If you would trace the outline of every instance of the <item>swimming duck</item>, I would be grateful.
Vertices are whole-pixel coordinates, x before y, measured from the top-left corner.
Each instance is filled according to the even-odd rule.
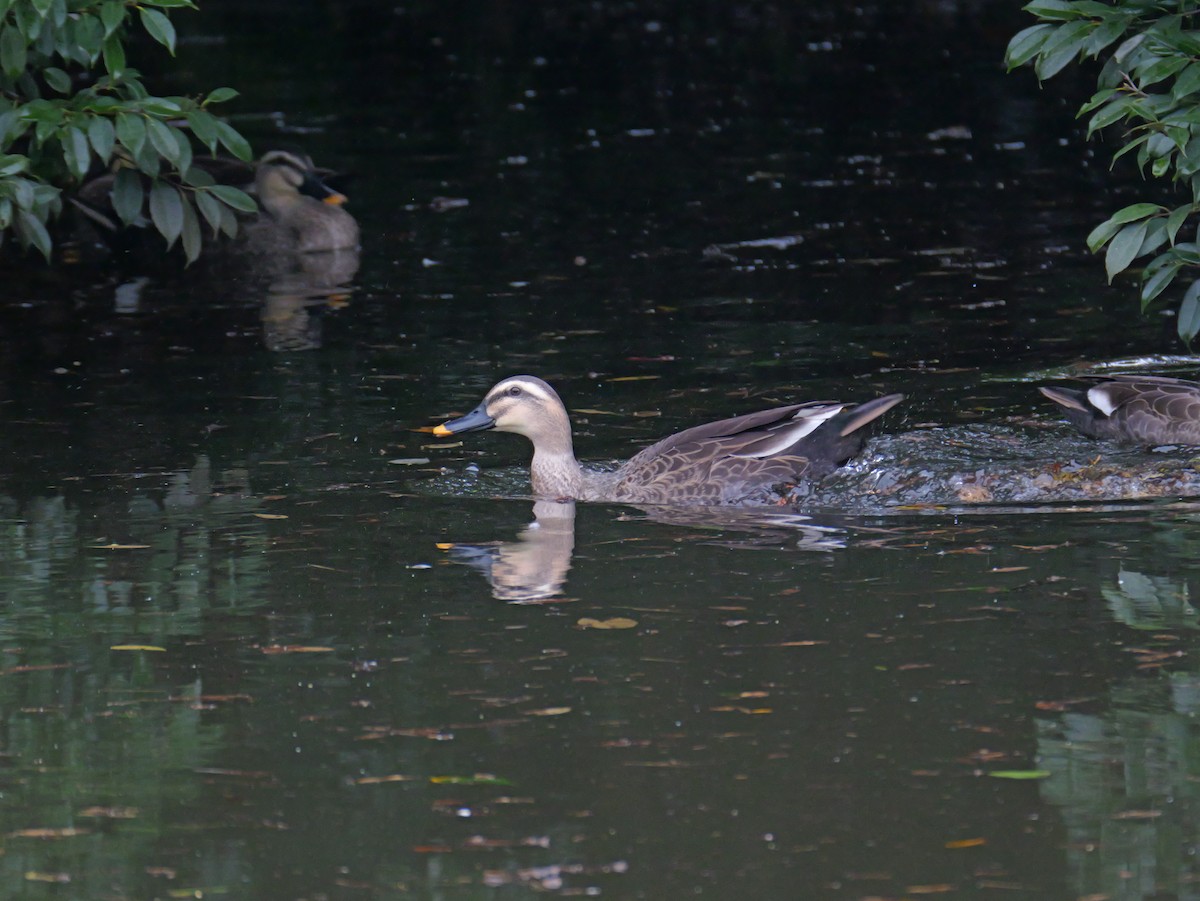
[[[255,165],[224,157],[198,156],[192,162],[193,167],[207,183],[226,184],[256,194],[261,208],[260,218],[246,227],[246,245],[251,252],[274,255],[291,252],[305,253],[357,249],[359,242],[359,228],[354,218],[341,206],[348,198],[323,181],[332,171],[316,167],[311,158],[299,151],[278,149],[266,152]],[[106,238],[119,244],[131,242],[131,233],[150,225],[148,215],[140,215],[132,224],[136,229],[124,229],[113,208],[112,196],[117,170],[127,163],[118,157],[113,169],[84,183],[70,201]]]
[[[1039,392],[1064,408],[1068,419],[1084,434],[1093,438],[1105,438],[1149,446],[1171,444],[1200,445],[1200,383],[1173,378],[1142,375],[1108,375],[1104,376],[1082,376],[1077,379],[1092,384],[1085,390],[1040,386]]]
[[[325,183],[321,176],[328,173],[316,168],[310,158],[294,151],[272,150],[263,155],[256,168],[255,189],[259,202],[272,224],[284,230],[289,248],[303,253],[349,249],[359,245],[358,222],[341,206],[347,198]]]
[[[859,405],[820,401],[796,404],[751,413],[687,429],[645,448],[613,472],[583,468],[574,456],[570,422],[564,405],[550,384],[534,376],[520,375],[506,378],[492,387],[476,410],[432,429],[440,437],[493,428],[527,436],[535,446],[531,469],[533,494],[538,497],[651,504],[696,504],[700,505],[768,503],[781,497],[776,487],[825,475],[858,453],[866,440],[862,428],[904,399],[902,394],[885,395]]]

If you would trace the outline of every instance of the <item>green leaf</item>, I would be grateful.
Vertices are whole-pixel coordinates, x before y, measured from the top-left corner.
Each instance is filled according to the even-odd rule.
[[[1121,44],[1114,53],[1111,59],[1115,65],[1120,66],[1126,65],[1130,57],[1139,49],[1140,49],[1146,38],[1146,32],[1133,35]]]
[[[179,148],[172,134],[172,129],[159,119],[149,118],[146,122],[147,134],[151,144],[158,153],[174,165],[178,166],[179,160]]]
[[[116,135],[121,144],[129,150],[131,154],[135,156],[139,154],[146,140],[146,127],[145,120],[139,115],[131,113],[122,113],[117,116]]]
[[[1094,115],[1089,122],[1087,136],[1089,140],[1095,132],[1114,123],[1124,117],[1129,111],[1134,102],[1133,98],[1123,95],[1112,100]]]
[[[27,171],[29,166],[29,159],[21,155],[10,155],[0,154],[0,178],[4,178],[18,174]]]
[[[18,208],[26,210],[32,209],[35,203],[35,194],[33,188],[33,182],[26,178],[16,178],[9,181],[12,197]]]
[[[1102,22],[1092,33],[1087,43],[1086,54],[1095,58],[1099,53],[1113,42],[1122,36],[1129,27],[1132,17],[1115,16]]]
[[[1079,14],[1074,10],[1074,4],[1065,0],[1034,0],[1021,9],[1039,18],[1058,20],[1066,20],[1078,18]]]
[[[181,235],[181,244],[184,250],[187,265],[193,262],[199,257],[203,242],[198,218],[194,209],[185,196],[181,196],[182,201],[183,225]]]
[[[145,97],[140,104],[142,111],[149,115],[164,118],[172,118],[183,113],[180,105],[171,99],[159,97]]]
[[[42,219],[32,212],[25,210],[19,210],[15,221],[18,237],[25,246],[32,246],[39,250],[48,261],[50,260],[52,244],[49,234]]]
[[[71,93],[71,79],[65,71],[56,67],[48,67],[42,70],[42,75],[48,86],[57,93],[63,94],[67,94]]]
[[[231,239],[235,238],[238,232],[238,221],[232,210],[228,206],[220,205],[221,223],[221,230],[227,238]]]
[[[114,81],[120,81],[125,73],[126,61],[124,47],[118,35],[112,34],[104,42],[102,54],[105,68]]]
[[[1165,212],[1165,208],[1153,203],[1138,203],[1121,208],[1109,218],[1094,228],[1087,238],[1087,245],[1090,251],[1096,252],[1114,235],[1118,232],[1123,225]]]
[[[1143,313],[1153,300],[1161,294],[1172,282],[1184,264],[1179,261],[1174,261],[1158,269],[1144,281],[1141,291],[1141,306]]]
[[[1081,54],[1087,43],[1091,26],[1088,21],[1075,21],[1058,27],[1055,33],[1048,38],[1040,51],[1035,67],[1035,72],[1040,80],[1045,80],[1050,78]]]
[[[81,180],[86,176],[90,163],[90,153],[88,140],[84,131],[76,126],[71,126],[64,131],[60,138],[68,168],[75,177]]]
[[[238,211],[248,213],[256,213],[259,209],[254,199],[244,192],[231,186],[217,184],[208,189],[214,196],[227,206]]]
[[[112,205],[120,220],[127,226],[135,225],[141,217],[144,200],[144,189],[141,177],[136,171],[128,168],[122,168],[116,173],[111,194]]]
[[[1200,63],[1192,63],[1181,72],[1172,87],[1171,96],[1177,102],[1200,89]]]
[[[214,119],[214,124],[220,143],[228,149],[235,156],[244,161],[249,162],[252,158],[252,153],[249,143],[239,133],[226,123],[218,119]]]
[[[204,106],[226,102],[240,95],[238,91],[228,87],[219,87],[210,92],[201,104]]]
[[[1053,775],[1051,771],[1045,770],[996,770],[988,773],[987,775],[994,778],[1008,779],[1013,780],[1038,780],[1047,778]]]
[[[192,168],[193,153],[190,140],[186,133],[180,129],[172,126],[170,130],[177,147],[178,157],[176,168],[182,175]]]
[[[1189,64],[1190,60],[1184,57],[1167,57],[1158,60],[1139,71],[1135,71],[1135,76],[1139,87],[1143,89],[1159,82],[1170,76],[1175,74]]]
[[[1109,244],[1106,252],[1105,265],[1109,283],[1111,283],[1114,277],[1128,267],[1139,251],[1145,238],[1149,223],[1144,221],[1123,226]]]
[[[100,20],[103,26],[105,38],[109,38],[126,19],[126,7],[123,0],[105,0],[100,9]]]
[[[111,157],[115,139],[115,130],[111,118],[99,116],[91,119],[87,126],[87,136],[92,148],[102,163],[107,164]]]
[[[86,67],[91,67],[100,56],[106,35],[100,20],[96,15],[80,14],[78,18],[68,24],[68,39],[74,46],[68,46],[71,58]]]
[[[1149,220],[1146,234],[1142,244],[1135,255],[1135,258],[1142,257],[1155,252],[1167,242],[1167,223],[1165,218],[1159,217]]]
[[[210,152],[215,154],[218,141],[215,117],[203,110],[193,110],[186,113],[186,119],[193,133],[200,142],[208,148]]]
[[[1140,150],[1143,146],[1147,144],[1152,136],[1150,132],[1144,132],[1135,139],[1129,142],[1122,148],[1113,155],[1112,160],[1114,164],[1123,156],[1138,149],[1139,151],[1139,166],[1144,166],[1143,156],[1146,152],[1144,149]]]
[[[142,5],[139,11],[142,25],[150,36],[167,48],[173,56],[175,51],[176,33],[174,26],[163,12]]]
[[[1178,231],[1187,218],[1194,210],[1194,206],[1190,204],[1186,204],[1177,208],[1170,213],[1167,220],[1167,235],[1171,244],[1174,245]]]
[[[16,27],[9,25],[0,28],[0,71],[10,78],[16,78],[23,72],[26,64],[27,47],[24,38]]]
[[[1010,71],[1029,62],[1040,50],[1050,35],[1055,30],[1055,26],[1045,23],[1027,27],[1019,32],[1010,40],[1005,53],[1005,64]]]
[[[197,207],[210,227],[215,238],[219,232],[221,224],[221,206],[208,192],[201,190],[194,193]]]
[[[1191,284],[1185,293],[1179,309],[1177,321],[1177,334],[1188,346],[1200,330],[1200,278]]]
[[[1077,114],[1077,118],[1081,117],[1108,101],[1114,95],[1119,93],[1117,88],[1108,88],[1097,92],[1084,104],[1080,108]]]
[[[1118,224],[1133,222],[1155,215],[1166,212],[1166,208],[1157,204],[1145,202],[1139,202],[1125,207],[1119,210],[1111,216],[1110,220]]]
[[[169,183],[156,179],[151,187],[149,205],[152,222],[167,241],[168,247],[172,246],[179,237],[183,227],[183,201],[177,188]]]

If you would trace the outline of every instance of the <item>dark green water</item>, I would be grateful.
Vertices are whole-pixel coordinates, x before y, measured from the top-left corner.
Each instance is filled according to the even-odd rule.
[[[1044,374],[1084,359],[1108,361],[1175,353],[1169,317],[1131,320],[1129,286],[1108,288],[1082,237],[1132,190],[1074,131],[1075,86],[1001,73],[999,56],[1020,15],[970,4],[906,13],[818,5],[800,14],[768,4],[339,7],[207,3],[188,23],[180,54],[186,76],[243,88],[239,122],[260,149],[282,139],[355,176],[346,187],[365,234],[361,258],[311,278],[353,285],[343,298],[210,259],[181,274],[159,262],[100,261],[30,270],[6,264],[0,295],[0,878],[10,898],[754,898],[1200,898],[1197,575],[1198,508],[1177,497],[1114,503],[1087,493],[1104,466],[1135,472],[1146,460],[1072,437],[1033,390]],[[417,430],[472,407],[496,378],[524,370],[551,379],[574,410],[579,455],[607,462],[688,424],[793,399],[908,393],[861,464],[803,509],[702,516],[602,505],[532,509],[521,439],[487,434],[445,443]],[[990,481],[1066,471],[1079,496],[1016,502]],[[882,472],[904,490],[866,496]]]

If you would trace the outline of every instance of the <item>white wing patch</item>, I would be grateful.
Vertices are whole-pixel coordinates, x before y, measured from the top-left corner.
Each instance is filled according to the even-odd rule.
[[[1087,392],[1088,401],[1106,416],[1111,416],[1117,407],[1117,404],[1112,397],[1108,386],[1100,385],[1091,387]]]
[[[815,409],[809,408],[798,411],[788,424],[780,427],[774,432],[773,440],[760,439],[756,441],[753,453],[733,455],[763,459],[782,453],[802,438],[810,434],[831,418],[841,412],[845,405],[833,405]]]

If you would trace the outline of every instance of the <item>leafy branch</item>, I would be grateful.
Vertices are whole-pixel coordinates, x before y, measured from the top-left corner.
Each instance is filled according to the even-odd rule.
[[[95,168],[111,171],[110,207],[125,226],[140,224],[148,205],[150,223],[172,247],[179,240],[189,263],[198,257],[203,245],[202,218],[213,235],[237,233],[236,211],[254,212],[255,202],[240,190],[216,184],[210,174],[194,164],[192,139],[215,155],[219,147],[248,162],[252,152],[246,139],[209,109],[238,95],[231,88],[217,88],[202,98],[151,95],[126,59],[125,41],[135,16],[144,32],[174,55],[177,35],[167,11],[195,7],[193,0],[0,0],[0,243],[10,231],[24,247],[34,247],[49,259],[53,244],[47,224],[61,213],[63,191],[76,192]]]
[[[1073,61],[1106,56],[1097,79],[1097,92],[1080,108],[1079,117],[1088,116],[1088,137],[1111,126],[1123,125],[1122,145],[1112,160],[1133,154],[1142,173],[1173,180],[1191,199],[1175,207],[1146,202],[1125,206],[1093,229],[1086,240],[1094,253],[1105,249],[1105,267],[1110,282],[1139,258],[1150,257],[1141,272],[1141,307],[1143,311],[1159,300],[1181,273],[1194,278],[1182,294],[1177,322],[1179,337],[1189,344],[1200,331],[1200,278],[1194,277],[1200,264],[1200,232],[1195,240],[1180,240],[1183,226],[1200,207],[1200,34],[1192,28],[1194,16],[1200,13],[1200,0],[1035,0],[1023,8],[1042,21],[1017,33],[1010,41],[1005,55],[1009,70],[1030,63],[1040,81],[1052,77]]]

